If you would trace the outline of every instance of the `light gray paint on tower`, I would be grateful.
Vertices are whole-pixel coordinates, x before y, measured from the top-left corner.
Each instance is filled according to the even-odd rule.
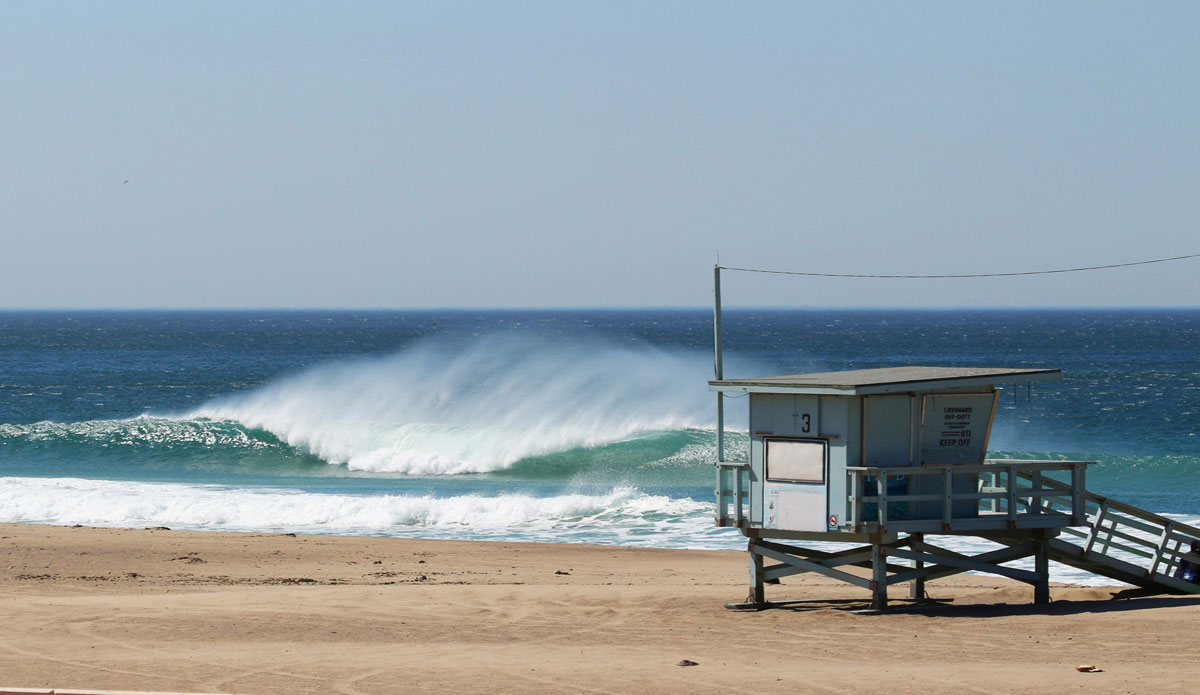
[[[749,523],[753,527],[783,531],[836,532],[849,514],[848,467],[902,468],[961,463],[982,463],[995,405],[995,382],[1021,383],[1059,378],[1058,370],[925,367],[900,367],[709,382],[711,391],[748,393],[750,402]],[[824,470],[820,480],[795,480],[770,474],[772,443],[781,456],[788,446],[823,450]],[[922,475],[920,482],[898,470],[888,483],[888,495],[941,494],[942,478]],[[889,519],[939,519],[944,511],[938,503],[902,502],[888,504]],[[977,517],[977,505],[968,500],[955,503],[954,518]],[[953,482],[955,492],[970,492],[976,479],[964,474]]]

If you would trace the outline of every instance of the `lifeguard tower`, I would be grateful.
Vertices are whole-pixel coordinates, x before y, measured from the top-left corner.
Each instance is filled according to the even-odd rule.
[[[1200,529],[1086,491],[1087,461],[995,460],[985,458],[1001,386],[1058,380],[1061,372],[1054,369],[913,366],[736,379],[722,378],[719,277],[715,321],[717,379],[708,383],[718,400],[718,459],[716,466],[716,525],[736,527],[749,539],[750,593],[746,601],[730,607],[767,606],[764,585],[790,575],[814,572],[870,590],[873,611],[887,608],[889,585],[911,582],[910,599],[924,599],[926,581],[970,571],[996,574],[1032,584],[1035,603],[1049,603],[1049,563],[1052,559],[1137,586],[1123,594],[1200,593],[1200,587],[1174,576]],[[728,393],[749,394],[749,461],[725,461],[723,400]],[[975,535],[1000,544],[998,549],[969,556],[940,547],[925,536]],[[804,545],[813,542],[858,543],[849,549],[830,551]],[[1023,559],[1025,567],[1008,566]]]

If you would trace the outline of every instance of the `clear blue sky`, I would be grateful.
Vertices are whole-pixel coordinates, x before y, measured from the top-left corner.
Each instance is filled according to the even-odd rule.
[[[0,242],[0,307],[399,307],[704,306],[710,302],[711,269],[719,251],[722,264],[811,271],[883,273],[1000,272],[1122,262],[1200,252],[1200,3],[1014,2],[346,2],[8,2],[0,3]],[[906,283],[726,276],[728,305],[871,306],[1200,306],[1200,259],[1133,269],[1029,279]]]

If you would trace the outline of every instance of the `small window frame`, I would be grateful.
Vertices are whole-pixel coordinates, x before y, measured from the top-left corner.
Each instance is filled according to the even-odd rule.
[[[765,478],[769,482],[799,483],[814,484],[825,484],[827,476],[828,462],[828,448],[829,444],[826,439],[806,438],[799,438],[763,437],[763,453]],[[782,471],[780,475],[772,475],[772,467],[771,463],[773,445],[777,454],[782,456],[782,450],[792,448],[787,445],[819,445],[820,451],[819,475],[811,475],[812,461],[794,463],[790,465],[807,467],[810,471]],[[805,454],[811,457],[811,453]],[[785,462],[784,467],[789,466]]]

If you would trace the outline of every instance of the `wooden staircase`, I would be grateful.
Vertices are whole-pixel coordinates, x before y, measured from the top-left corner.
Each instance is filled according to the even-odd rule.
[[[1060,536],[1048,540],[1049,559],[1141,588],[1140,595],[1163,594],[1200,594],[1200,586],[1174,577],[1182,556],[1188,552],[1193,541],[1200,540],[1200,529],[1091,492],[1085,492],[1087,525],[1079,527],[1062,527]],[[1048,497],[1023,500],[1030,507],[1041,505],[1043,511],[1071,511],[1060,508],[1060,498]],[[1042,480],[1043,485],[1068,487],[1064,483]]]

